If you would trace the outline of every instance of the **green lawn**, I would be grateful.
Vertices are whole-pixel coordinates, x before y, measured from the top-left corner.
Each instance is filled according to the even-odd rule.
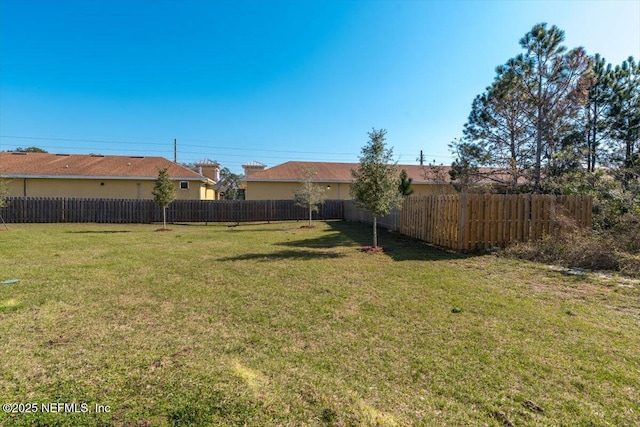
[[[172,232],[155,232],[155,225],[10,225],[10,230],[0,232],[0,280],[21,279],[17,284],[0,284],[0,403],[22,403],[38,410],[36,414],[0,414],[0,426],[114,425],[119,426],[192,425],[398,425],[451,426],[474,425],[624,426],[640,424],[640,283],[603,275],[570,276],[541,265],[484,255],[466,256],[440,251],[382,230],[379,242],[388,250],[385,254],[363,254],[358,247],[371,244],[368,225],[340,222],[318,223],[316,229],[300,229],[304,223],[289,223],[226,225],[172,225]],[[42,413],[53,402],[78,404],[55,413]],[[95,404],[103,405],[105,412],[96,413]]]

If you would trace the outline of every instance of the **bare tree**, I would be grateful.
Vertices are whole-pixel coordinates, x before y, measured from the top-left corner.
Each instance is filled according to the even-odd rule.
[[[304,207],[308,209],[309,219],[309,228],[312,224],[312,213],[319,211],[319,205],[324,203],[326,189],[321,186],[314,183],[313,179],[317,172],[317,171],[310,169],[303,169],[302,172],[304,179],[301,184],[301,187],[294,193],[294,198],[296,205]]]

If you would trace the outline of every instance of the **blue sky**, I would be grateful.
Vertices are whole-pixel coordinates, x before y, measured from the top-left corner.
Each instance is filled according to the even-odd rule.
[[[421,149],[429,162],[450,164],[449,142],[460,136],[473,99],[494,79],[495,67],[521,52],[518,41],[535,23],[546,22],[565,30],[567,47],[583,46],[589,54],[599,53],[615,65],[629,56],[640,57],[640,0],[612,1],[329,1],[99,0],[67,1],[0,0],[0,151],[34,145],[56,153],[89,153],[162,156],[173,159],[173,138],[178,140],[178,162],[192,162],[209,157],[239,173],[243,162],[258,161],[271,166],[289,160],[356,161],[372,127],[387,129],[387,141],[400,163],[415,164]]]

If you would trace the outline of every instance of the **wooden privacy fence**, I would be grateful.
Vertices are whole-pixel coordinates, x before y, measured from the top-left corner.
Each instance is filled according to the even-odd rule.
[[[358,208],[354,200],[345,200],[344,202],[343,215],[344,213],[343,219],[349,221],[356,221],[368,223],[373,223],[373,216],[366,210]],[[393,210],[390,214],[383,216],[377,218],[377,224],[381,227],[393,231],[399,231],[400,227],[400,221],[401,215],[399,210]]]
[[[556,233],[567,220],[581,228],[592,228],[592,196],[560,196],[524,194],[518,195],[467,194],[407,197],[400,214],[400,233],[452,250],[465,251],[487,249],[512,243],[538,239],[544,235]]]
[[[556,233],[566,218],[579,227],[591,228],[592,197],[588,196],[457,194],[450,195],[412,196],[405,199],[402,209],[377,219],[380,226],[435,245],[454,250],[467,251],[503,246],[513,242],[537,239],[546,234]],[[55,198],[33,198],[9,197],[5,208],[0,209],[0,214],[7,223],[93,222],[100,223],[149,223],[162,221],[162,211],[153,200],[93,199]],[[175,200],[167,208],[167,220],[171,222],[238,222],[304,220],[308,217],[308,210],[295,205],[294,200],[216,201]],[[371,214],[356,207],[353,200],[328,200],[320,208],[319,212],[313,214],[313,219],[341,219],[366,222],[372,222]]]
[[[7,223],[53,223],[60,222],[81,223],[85,222],[108,223],[150,223],[162,221],[162,209],[152,200],[110,199],[41,198],[8,197],[6,208],[0,209],[0,214]],[[265,221],[303,220],[308,218],[308,210],[295,205],[294,200],[217,201],[175,200],[167,207],[167,221],[172,222],[240,222]],[[320,208],[318,212],[313,213],[313,219],[343,219],[343,200],[328,200]]]

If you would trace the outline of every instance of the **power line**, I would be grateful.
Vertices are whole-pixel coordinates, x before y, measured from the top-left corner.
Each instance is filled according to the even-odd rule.
[[[55,141],[72,142],[95,143],[122,144],[152,145],[156,146],[165,142],[120,141],[108,140],[86,139],[59,138],[47,137],[16,136],[11,135],[0,135],[0,138],[5,138],[27,140],[36,140]],[[289,153],[312,154],[350,155],[354,153],[327,152],[311,151],[285,150],[252,148],[232,147],[213,146],[198,144],[186,144],[181,142],[179,147],[193,147],[213,149],[219,149],[239,151],[259,151],[270,152]]]
[[[269,159],[292,160],[292,156],[297,160],[313,161],[318,159],[300,155],[308,155],[331,156],[335,159],[343,156],[347,156],[354,160],[359,154],[354,152],[349,153],[341,152],[315,151],[285,150],[262,148],[247,148],[231,146],[214,146],[203,144],[180,143],[180,147],[195,148],[199,151],[189,150],[181,151],[181,155],[192,155],[204,157],[218,156],[247,158],[245,154],[217,153],[211,153],[212,150],[217,150],[237,152],[268,153],[268,154],[258,154],[254,157]],[[153,145],[156,149],[143,148],[144,153],[162,153],[166,155],[171,149],[170,138],[166,141],[151,141],[113,140],[78,138],[43,137],[12,135],[0,135],[0,138],[22,140],[49,141],[86,143],[149,146]],[[134,152],[139,154],[140,150],[130,149],[126,150],[101,147],[96,151],[121,153],[124,151],[129,153]],[[79,148],[59,145],[49,145],[48,148],[59,150],[76,150]],[[453,157],[433,154],[424,154],[425,157],[434,158],[450,159]],[[404,153],[396,153],[401,157],[412,157],[412,154]],[[276,153],[287,154],[287,156],[277,156],[267,155],[270,153]],[[166,145],[167,149],[157,149],[157,147]]]

